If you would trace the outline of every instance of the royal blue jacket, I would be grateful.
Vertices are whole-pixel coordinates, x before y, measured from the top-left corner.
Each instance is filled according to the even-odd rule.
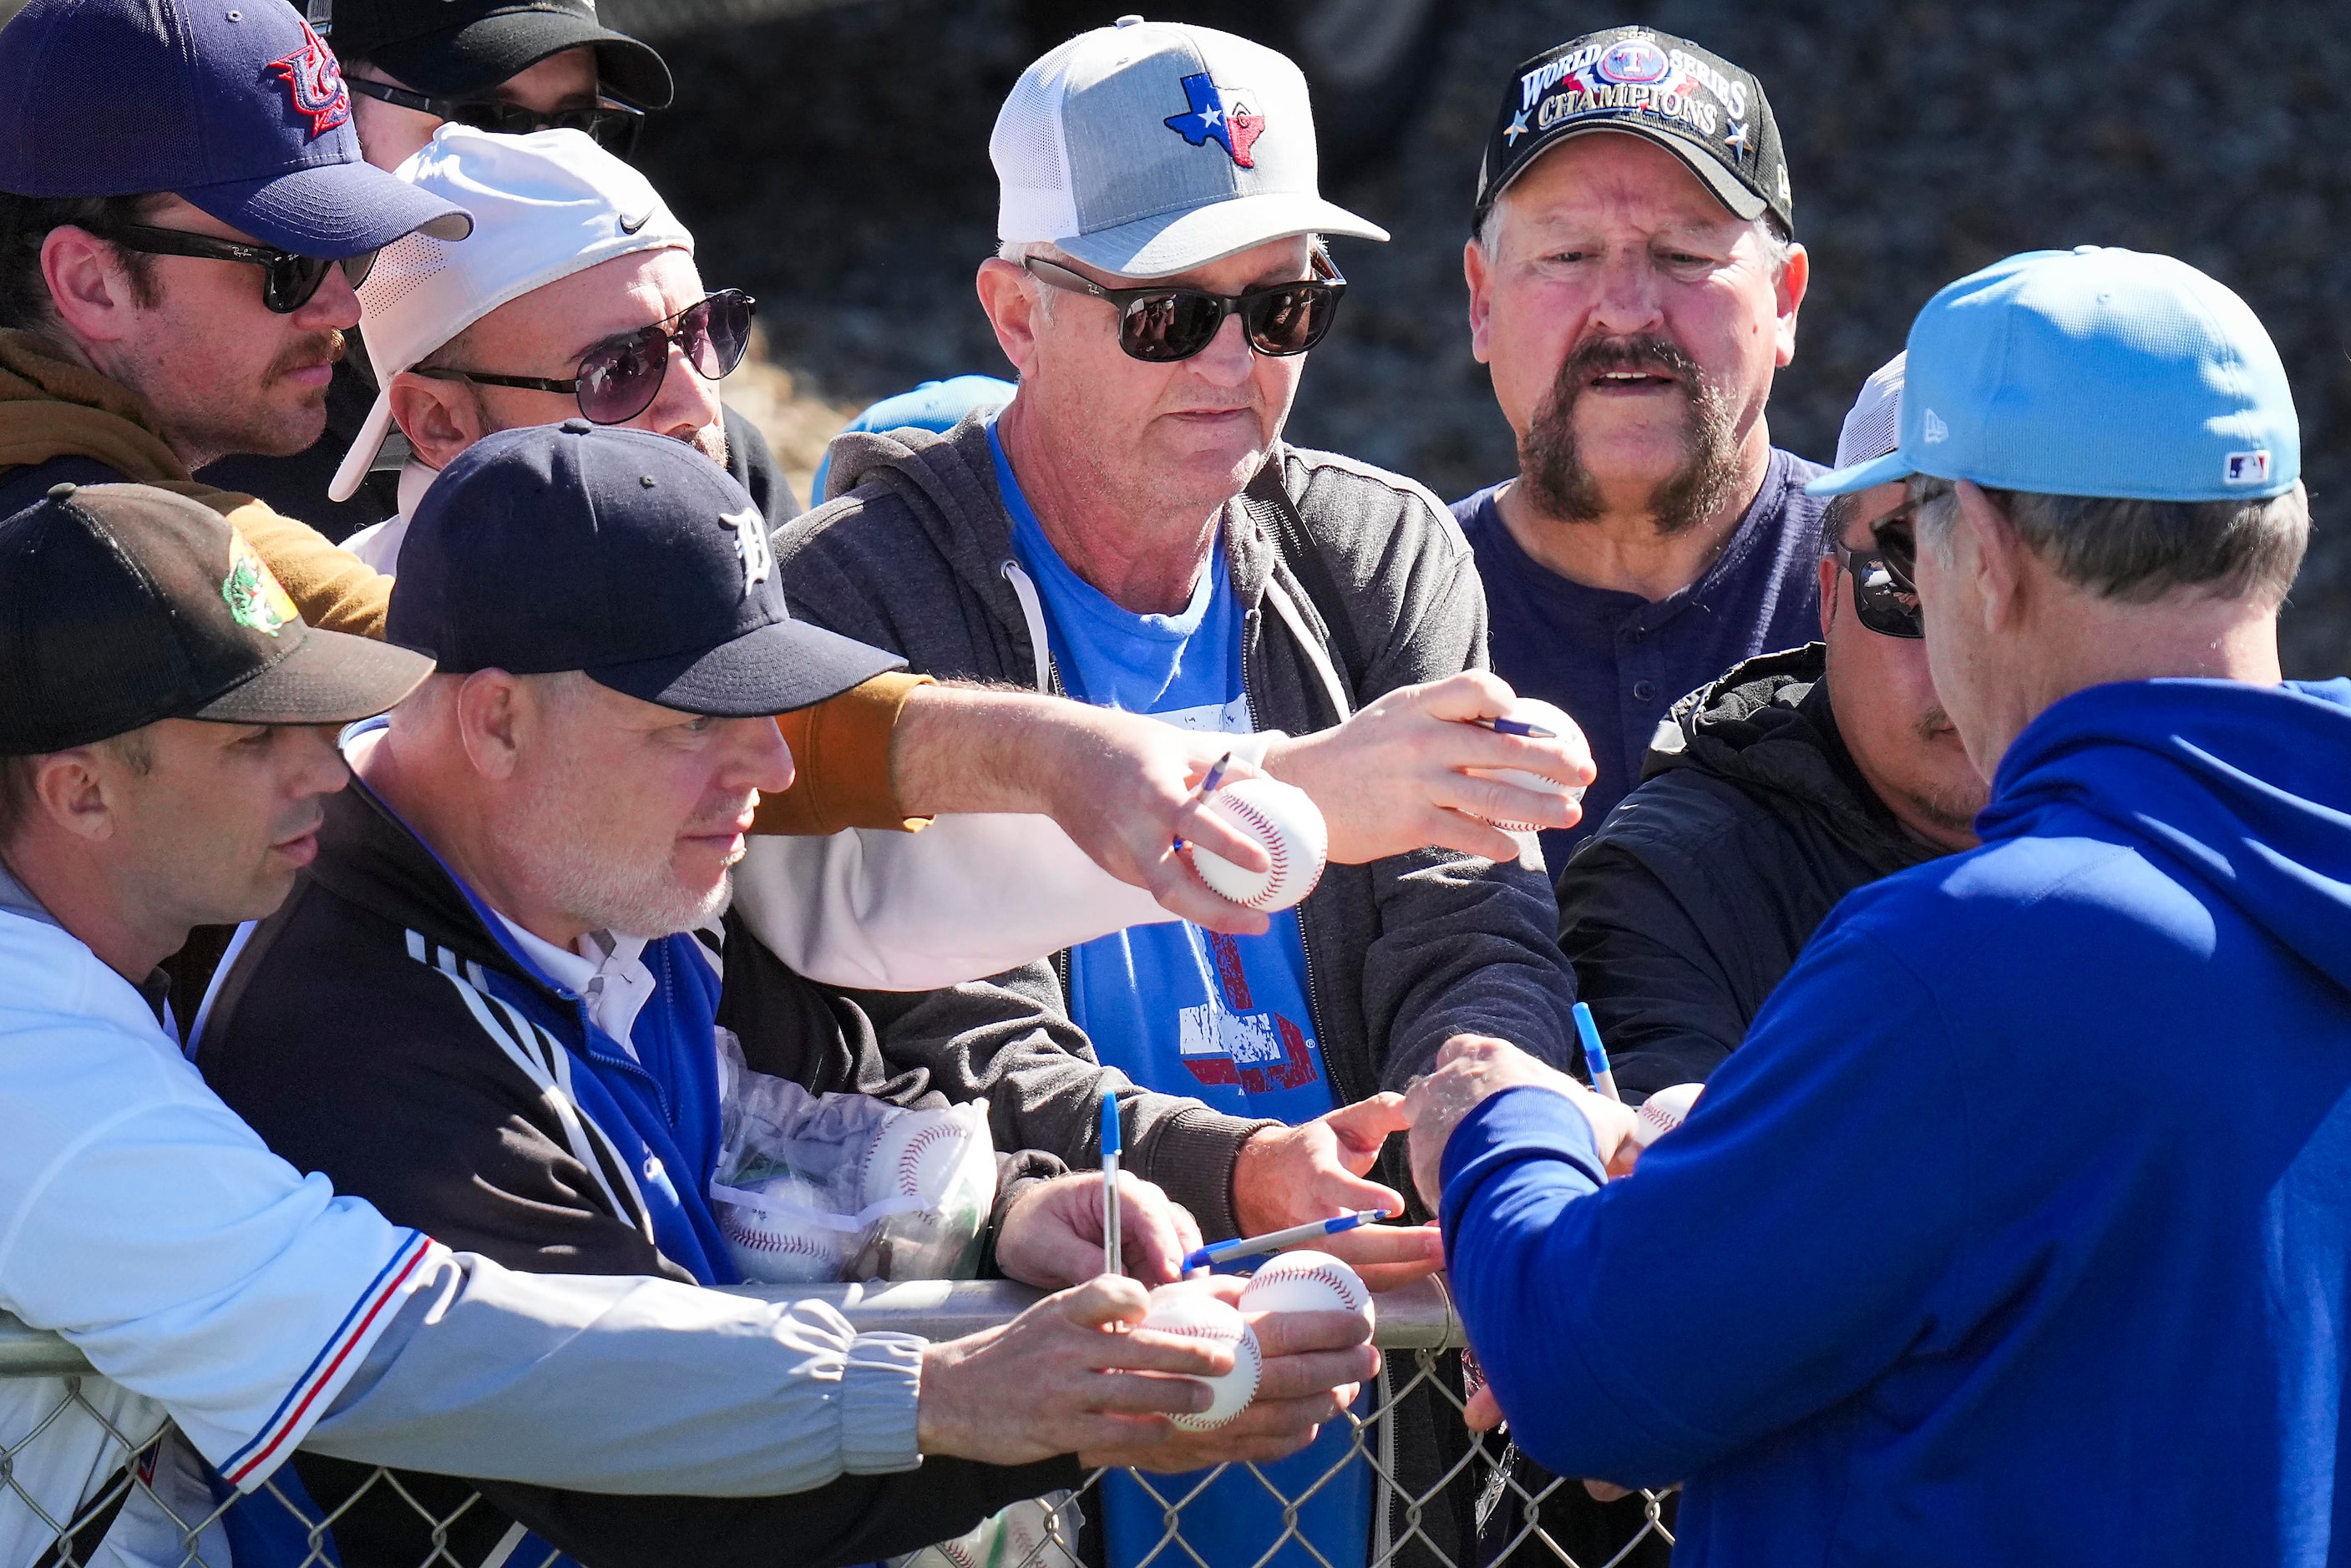
[[[2291,1564],[2351,1563],[2351,1486],[2342,1485],[2351,1168],[2351,681],[2282,687],[2169,680],[2095,687],[2053,705],[2017,739],[2000,767],[1977,850],[1906,871],[1855,893],[1834,910],[1682,1128],[1650,1150],[1633,1179],[1600,1189],[1590,1129],[1565,1099],[1532,1087],[1495,1096],[1466,1118],[1445,1150],[1442,1215],[1462,1314],[1520,1446],[1554,1471],[1650,1485],[1687,1479],[1677,1564]]]

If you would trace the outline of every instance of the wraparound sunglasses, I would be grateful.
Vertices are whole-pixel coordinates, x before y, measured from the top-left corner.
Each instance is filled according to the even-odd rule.
[[[303,307],[316,294],[329,269],[340,265],[355,289],[369,276],[378,254],[372,251],[338,261],[294,254],[264,245],[244,244],[181,231],[140,224],[117,224],[101,231],[99,237],[138,253],[223,260],[261,266],[265,271],[264,303],[271,312],[288,315]]]
[[[1105,300],[1119,312],[1118,339],[1121,349],[1133,358],[1155,364],[1180,361],[1198,355],[1209,346],[1228,316],[1239,315],[1249,343],[1257,352],[1272,357],[1290,357],[1309,351],[1330,329],[1347,283],[1320,250],[1313,254],[1313,278],[1274,284],[1227,296],[1181,286],[1114,289],[1103,286],[1066,266],[1034,256],[1022,262],[1026,271],[1050,286]]]
[[[573,395],[582,415],[598,425],[620,424],[634,418],[653,404],[667,374],[669,348],[674,343],[697,374],[709,380],[720,379],[736,369],[747,349],[757,301],[740,289],[717,291],[663,321],[601,341],[580,358],[576,377],[567,379],[524,377],[441,368],[414,367],[413,372],[422,377]]]

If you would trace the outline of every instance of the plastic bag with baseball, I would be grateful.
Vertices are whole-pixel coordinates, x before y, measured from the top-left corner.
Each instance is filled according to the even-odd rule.
[[[909,1109],[862,1094],[812,1094],[796,1083],[748,1070],[733,1033],[718,1030],[723,1141],[709,1189],[716,1221],[746,1280],[766,1282],[971,1278],[977,1272],[983,1234],[995,1200],[996,1164],[984,1106],[974,1103],[940,1110]]]

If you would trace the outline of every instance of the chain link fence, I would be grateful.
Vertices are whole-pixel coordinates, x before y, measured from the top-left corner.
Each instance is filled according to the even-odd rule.
[[[1161,1517],[1160,1536],[1141,1557],[1115,1568],[1271,1568],[1277,1559],[1316,1568],[1348,1568],[1301,1529],[1300,1511],[1349,1465],[1368,1466],[1374,1493],[1372,1547],[1364,1568],[1622,1568],[1662,1563],[1672,1542],[1670,1498],[1636,1492],[1601,1517],[1579,1483],[1535,1471],[1498,1438],[1468,1432],[1462,1424],[1461,1327],[1440,1281],[1379,1296],[1376,1336],[1387,1367],[1367,1410],[1343,1417],[1352,1430],[1347,1451],[1323,1472],[1286,1491],[1256,1465],[1227,1466],[1205,1477],[1127,1472]],[[37,1410],[0,1429],[0,1541],[32,1542],[33,1555],[0,1568],[110,1568],[128,1563],[232,1568],[229,1507],[206,1490],[193,1453],[172,1430],[123,1429],[115,1386],[97,1376],[68,1344],[0,1316],[0,1414],[12,1381],[41,1378],[56,1391]],[[255,1495],[244,1528],[267,1527],[272,1561],[308,1568],[550,1568],[570,1562],[459,1482],[376,1469],[327,1506],[289,1493],[284,1469]],[[1078,1491],[1009,1509],[968,1535],[899,1560],[898,1568],[1080,1568],[1106,1562],[1085,1521],[1099,1514],[1105,1471],[1094,1471]],[[952,1338],[1009,1320],[1037,1294],[1009,1282],[937,1282],[879,1286],[799,1287],[788,1293],[832,1299],[859,1327]],[[1217,1559],[1218,1546],[1186,1536],[1186,1510],[1201,1503],[1215,1478],[1244,1469],[1280,1505],[1280,1535],[1250,1562]],[[1397,1414],[1423,1400],[1450,1431],[1452,1451],[1435,1476],[1410,1479],[1395,1460]],[[45,1445],[91,1451],[94,1433],[104,1438],[69,1518],[43,1506]],[[376,1541],[387,1511],[399,1516],[416,1550],[400,1562],[350,1551],[335,1532],[368,1514]],[[1474,1542],[1437,1521],[1474,1516]]]

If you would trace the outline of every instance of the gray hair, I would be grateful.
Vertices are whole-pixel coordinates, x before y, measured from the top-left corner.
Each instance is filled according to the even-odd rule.
[[[2053,566],[2063,578],[2101,597],[2136,605],[2153,602],[2179,588],[2198,588],[2218,597],[2283,603],[2297,572],[2308,543],[2309,515],[2306,492],[2298,483],[2292,492],[2272,498],[2199,502],[2066,496],[1987,488],[1984,494],[2006,515],[2028,545]],[[1917,506],[1919,544],[1946,563],[1959,500],[1953,481],[1916,474],[1908,483]]]
[[[1767,212],[1751,220],[1751,226],[1765,254],[1775,281],[1784,276],[1793,254],[1793,239],[1776,216]],[[1478,226],[1474,240],[1489,259],[1498,255],[1504,226],[1503,219],[1508,195],[1507,191],[1494,200]]]

